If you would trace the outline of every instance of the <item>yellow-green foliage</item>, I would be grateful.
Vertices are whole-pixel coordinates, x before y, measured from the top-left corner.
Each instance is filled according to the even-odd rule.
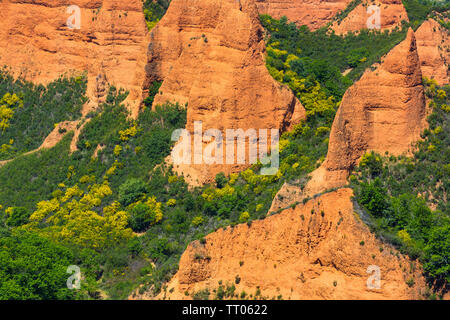
[[[228,195],[232,195],[234,193],[235,189],[228,184],[221,188],[208,188],[203,192],[202,196],[206,201],[211,202],[215,200],[216,199],[221,198]]]
[[[283,139],[283,138],[279,140],[279,152],[282,152],[290,143],[291,142],[287,139]]]
[[[83,191],[77,185],[67,188],[63,196],[39,202],[37,205],[37,209],[30,217],[30,223],[24,226],[24,228],[34,230],[38,232],[43,236],[58,242],[77,245],[94,249],[98,249],[105,246],[113,245],[131,237],[132,233],[131,229],[127,228],[128,220],[128,213],[122,210],[119,210],[120,206],[116,201],[103,209],[103,214],[101,214],[99,209],[104,198],[112,194],[112,191],[106,181],[102,184],[93,184],[88,186],[87,191]]]
[[[103,178],[103,179],[107,180],[109,177],[110,176],[115,174],[117,169],[123,167],[123,164],[118,162],[118,160],[115,160],[114,164],[107,170]]]
[[[235,184],[239,176],[240,175],[236,173],[232,173],[231,175],[230,173],[230,177],[229,184],[231,185]]]
[[[115,156],[119,156],[123,148],[121,147],[123,146],[117,145],[114,147],[114,154]]]
[[[9,151],[7,150],[10,150],[14,141],[13,139],[10,139],[9,144],[2,144],[0,148],[0,153],[5,153]]]
[[[74,166],[70,165],[72,166],[69,166],[67,174],[67,178],[69,179],[73,177],[74,176],[76,172],[75,171]]]
[[[177,202],[176,199],[172,199],[174,198],[170,199],[166,202],[167,207],[168,206],[175,206]]]
[[[437,90],[436,98],[437,97],[439,99],[445,99],[447,96],[445,91],[440,89],[441,90]]]
[[[81,177],[79,181],[83,184],[88,183],[93,183],[95,180],[95,176],[93,175],[85,175]]]
[[[151,196],[153,197],[149,197],[145,200],[140,200],[134,203],[130,204],[127,208],[128,211],[132,211],[134,207],[135,207],[140,204],[144,204],[149,208],[148,213],[150,216],[150,226],[154,225],[161,221],[163,217],[162,204],[162,203],[157,201],[155,196]]]
[[[266,175],[262,175],[256,174],[253,170],[249,168],[241,173],[241,177],[251,186],[262,185],[273,182],[278,181],[282,176],[282,174],[280,170],[275,174],[270,176]]]
[[[239,220],[241,223],[248,221],[249,217],[250,219],[250,214],[246,211],[244,213],[243,211],[240,215]]]
[[[150,32],[154,27],[159,21],[160,20],[155,20],[157,21],[146,21],[147,27]]]
[[[302,78],[295,72],[291,68],[291,62],[301,59],[295,55],[290,54],[286,51],[273,48],[273,44],[267,47],[268,56],[266,58],[266,65],[269,72],[274,79],[280,82],[285,83],[293,90],[295,94],[301,98],[302,103],[305,107],[307,116],[313,116],[318,113],[334,112],[336,105],[333,96],[328,97],[317,80],[313,86],[306,86],[306,79]],[[284,66],[287,71],[279,70],[270,65],[273,57],[276,59],[285,58]]]
[[[146,18],[146,21],[147,27],[149,31],[153,29],[153,28],[159,21],[160,20],[156,17],[155,16],[153,12],[147,9],[144,9],[144,14]]]
[[[398,231],[397,235],[402,241],[403,242],[408,245],[412,243],[412,240],[410,236],[406,230],[402,230]]]
[[[436,146],[432,144],[430,144],[427,149],[429,152],[434,152],[436,150]]]
[[[161,221],[163,217],[163,213],[161,208],[162,206],[163,205],[159,202],[157,202],[156,197],[149,197],[145,203],[148,205],[154,214],[154,220],[152,224],[152,225],[157,223]]]
[[[14,115],[14,111],[17,107],[22,108],[23,108],[23,101],[14,93],[11,95],[10,93],[6,93],[0,101],[0,128],[3,132],[4,131],[10,126],[10,120],[13,116]]]
[[[193,218],[192,223],[193,226],[197,226],[203,223],[204,221],[204,220],[203,216],[197,216]]]
[[[312,116],[318,113],[324,113],[329,111],[334,112],[336,105],[334,102],[334,97],[331,96],[327,98],[326,93],[322,89],[319,83],[316,81],[316,85],[300,93],[301,99],[304,106],[307,111],[306,112],[307,116]]]
[[[365,153],[361,158],[360,162],[360,166],[363,167],[367,165],[372,159],[374,157],[372,153]],[[375,156],[374,160],[378,162],[381,162],[381,158],[379,156]]]
[[[315,136],[320,136],[325,134],[329,132],[330,130],[330,128],[328,127],[319,127],[316,129]]]
[[[129,140],[130,137],[134,137],[138,132],[138,129],[136,124],[131,127],[124,130],[119,131],[120,138],[122,141],[126,141]]]

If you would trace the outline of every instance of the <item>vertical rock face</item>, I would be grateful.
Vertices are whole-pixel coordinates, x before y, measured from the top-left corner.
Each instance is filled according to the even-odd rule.
[[[244,224],[217,231],[205,237],[206,242],[202,244],[197,241],[190,244],[182,256],[179,265],[179,271],[168,284],[165,298],[176,299],[188,299],[183,292],[193,293],[208,288],[214,298],[213,290],[218,288],[218,282],[235,284],[237,295],[244,291],[253,295],[259,287],[262,296],[270,298],[282,295],[283,299],[419,299],[425,283],[419,267],[411,274],[401,266],[410,266],[410,259],[397,254],[396,250],[376,239],[359,217],[351,201],[352,189],[341,189],[309,201],[305,204],[261,220],[255,221],[250,226]],[[413,276],[416,284],[412,289],[407,286],[406,280]],[[370,281],[379,273],[379,286]],[[236,277],[240,277],[240,283],[235,282]]]
[[[363,0],[361,4],[360,4],[353,10],[340,22],[334,22],[331,28],[335,33],[340,35],[345,34],[350,31],[353,32],[363,29],[391,30],[397,26],[401,27],[401,20],[409,21],[406,11],[401,0],[374,0],[376,1]],[[377,6],[378,9],[374,8],[369,10],[370,6]],[[375,17],[379,14],[379,20]]]
[[[268,14],[275,18],[279,19],[283,16],[287,17],[289,21],[294,22],[299,26],[303,25],[307,25],[311,30],[315,30],[327,24],[340,11],[345,9],[352,0],[256,0],[258,8],[260,14]]]
[[[11,67],[12,74],[25,76],[29,80],[39,83],[47,83],[65,73],[88,71],[88,94],[92,102],[101,101],[104,96],[105,80],[118,87],[122,87],[130,91],[128,101],[133,114],[137,114],[142,95],[142,87],[145,77],[146,54],[148,42],[148,33],[142,11],[142,2],[138,0],[121,1],[117,0],[10,0],[2,0],[0,4],[0,65]],[[67,25],[68,18],[75,13],[66,11],[71,4],[80,7],[81,29],[70,29]],[[89,111],[87,107],[84,113]]]
[[[192,134],[194,121],[202,121],[203,132],[209,129],[218,129],[224,134],[226,129],[285,129],[292,123],[304,117],[304,109],[290,90],[276,82],[269,74],[265,65],[265,45],[263,39],[263,32],[254,0],[200,0],[196,1],[180,0],[173,0],[166,14],[152,31],[149,49],[147,70],[151,80],[164,80],[160,89],[154,100],[154,106],[169,101],[187,105],[187,128]],[[228,173],[242,169],[242,165],[201,164],[197,165],[181,165],[174,168],[179,172],[183,172],[191,184],[199,184],[211,180],[220,171]]]
[[[381,153],[388,152],[395,155],[410,153],[412,144],[420,138],[420,133],[425,125],[425,100],[422,83],[422,77],[414,32],[410,29],[405,40],[393,49],[384,57],[380,66],[373,71],[368,70],[357,83],[348,89],[343,98],[331,129],[329,147],[327,158],[320,168],[313,173],[313,177],[306,187],[310,195],[327,189],[344,185],[351,169],[365,152],[371,150]]]
[[[416,36],[419,56],[423,75],[428,78],[433,78],[441,85],[448,84],[450,77],[449,65],[450,63],[450,39],[449,32],[433,19],[429,19],[422,24],[416,32]]]

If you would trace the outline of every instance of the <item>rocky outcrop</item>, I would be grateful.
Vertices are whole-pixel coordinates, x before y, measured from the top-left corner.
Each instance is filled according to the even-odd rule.
[[[355,32],[364,29],[391,30],[398,26],[401,27],[401,20],[409,21],[406,11],[401,0],[363,0],[361,4],[360,4],[354,9],[341,21],[336,21],[332,24],[331,28],[335,33],[340,35],[345,34],[348,32]],[[372,6],[375,6],[379,8],[369,8]],[[379,19],[376,17],[379,13]]]
[[[355,166],[362,155],[366,152],[372,150],[383,154],[387,152],[394,155],[412,152],[412,144],[420,138],[420,134],[426,125],[425,118],[425,100],[422,83],[422,77],[414,32],[410,29],[405,40],[389,52],[382,60],[382,64],[374,70],[367,70],[360,80],[348,89],[344,95],[332,126],[327,157],[322,166],[312,174],[312,179],[307,183],[306,190],[308,195],[316,194],[330,188],[338,187],[345,184],[350,170]]]
[[[262,297],[269,298],[280,296],[284,299],[420,299],[425,291],[425,281],[420,272],[421,268],[419,264],[400,254],[393,248],[379,241],[362,221],[351,201],[352,189],[341,189],[334,192],[323,195],[306,203],[261,220],[254,221],[251,225],[243,224],[219,230],[207,236],[203,244],[197,241],[190,244],[182,256],[179,265],[179,271],[167,285],[167,291],[160,294],[159,298],[174,299],[189,299],[195,292],[208,288],[213,299],[221,280],[223,286],[234,284],[236,288],[235,294],[240,295],[242,291],[255,296],[258,287]],[[406,282],[414,279],[414,286],[409,287]],[[371,281],[379,275],[379,283]],[[185,295],[186,290],[190,296]]]
[[[444,28],[437,22],[431,18],[422,24],[416,32],[417,46],[420,59],[422,72],[425,77],[435,79],[439,85],[449,84],[450,74],[449,63],[450,65],[450,40],[449,31]]]
[[[302,193],[302,188],[299,186],[290,184],[285,182],[282,186],[278,191],[273,200],[270,208],[267,214],[272,214],[284,209],[293,204],[297,202]]]
[[[82,0],[2,0],[0,4],[0,65],[7,65],[15,76],[20,75],[36,83],[47,83],[66,73],[79,73],[87,71],[88,83],[88,95],[93,104],[104,100],[106,82],[130,91],[127,101],[134,116],[137,115],[142,97],[142,88],[145,77],[145,69],[148,34],[142,10],[142,2],[138,0],[121,1],[117,0],[96,0],[92,1]],[[68,27],[67,22],[70,16],[75,15],[75,11],[67,13],[67,8],[72,5],[79,6],[81,20],[80,29]],[[82,111],[87,114],[89,106]],[[75,19],[70,20],[75,25]]]
[[[149,81],[163,80],[162,85],[154,100],[154,106],[169,101],[187,105],[187,128],[192,134],[194,121],[202,121],[203,132],[209,129],[217,129],[224,134],[226,129],[277,129],[284,130],[305,116],[303,107],[290,90],[276,82],[269,74],[265,65],[265,44],[263,38],[263,32],[254,0],[199,0],[194,2],[186,0],[173,0],[165,15],[152,31],[149,49],[147,72],[151,75]],[[191,184],[201,184],[212,180],[218,172],[230,173],[242,170],[243,165],[211,164],[175,165],[175,171],[183,174]]]
[[[320,1],[316,0],[256,0],[258,8],[260,14],[267,14],[277,19],[286,16],[288,20],[297,24],[297,26],[306,25],[312,30],[315,30],[326,25],[329,21],[330,22],[337,13],[345,9],[352,0],[324,0]]]

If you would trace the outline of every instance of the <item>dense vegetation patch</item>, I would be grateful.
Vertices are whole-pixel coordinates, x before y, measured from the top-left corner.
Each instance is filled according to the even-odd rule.
[[[143,4],[144,10],[144,14],[147,26],[150,31],[160,20],[164,15],[168,8],[171,0],[145,0]]]
[[[70,290],[64,285],[68,277],[66,271],[68,266],[72,264],[74,260],[71,251],[63,246],[54,243],[33,233],[18,231],[13,231],[1,230],[0,237],[0,299],[4,300],[15,299],[13,300],[26,299],[34,300],[39,299],[73,299],[76,292]]]
[[[268,46],[267,65],[270,72],[278,81],[288,84],[294,92],[309,90],[319,83],[327,96],[333,96],[337,102],[341,99],[346,89],[362,75],[363,71],[376,62],[391,49],[405,38],[407,28],[397,29],[390,33],[386,32],[363,30],[356,34],[351,32],[345,36],[339,36],[324,29],[320,29],[313,32],[309,30],[307,26],[296,27],[295,23],[288,23],[285,17],[277,20],[265,15],[261,15],[261,22],[268,32],[267,42]],[[342,75],[343,71],[349,72],[346,76]]]
[[[54,128],[55,124],[67,120],[75,120],[81,117],[81,107],[88,100],[84,95],[86,88],[86,79],[82,76],[74,78],[63,77],[50,83],[46,86],[33,84],[20,79],[15,80],[4,70],[0,70],[0,160],[13,158],[19,154],[35,149],[43,142],[45,138]]]
[[[424,20],[428,19],[429,15],[433,15],[433,12],[442,13],[448,12],[450,9],[450,3],[446,1],[434,0],[402,0],[404,6],[407,12],[410,23],[414,30],[418,28]]]

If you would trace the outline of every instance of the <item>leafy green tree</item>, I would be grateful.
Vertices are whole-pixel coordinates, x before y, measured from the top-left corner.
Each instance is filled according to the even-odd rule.
[[[367,49],[365,48],[354,48],[347,57],[347,62],[349,66],[353,68],[357,66],[361,61],[361,60],[366,59],[369,55],[369,53]]]
[[[424,265],[424,269],[431,275],[436,278],[441,280],[445,280],[447,283],[450,282],[450,222],[447,218],[446,224],[433,229],[430,235],[430,238],[428,244],[425,248],[425,257],[427,262]]]
[[[11,227],[17,227],[27,223],[29,218],[31,214],[26,208],[20,207],[11,207],[6,210],[8,214],[8,217],[6,221],[6,224]]]
[[[123,206],[127,206],[132,203],[136,201],[147,193],[146,185],[141,179],[131,178],[126,181],[119,187],[119,191],[118,200]]]
[[[365,183],[361,184],[361,188],[360,199],[361,203],[365,206],[368,211],[377,217],[381,217],[384,215],[385,211],[388,207],[387,196],[385,190],[381,187],[381,183],[378,177],[373,183]]]
[[[152,220],[150,209],[146,204],[141,203],[137,205],[131,210],[130,215],[130,225],[133,230],[137,232],[141,232],[146,230],[149,227]]]
[[[66,273],[67,267],[75,262],[72,254],[69,249],[59,245],[54,244],[48,240],[40,237],[36,234],[20,231],[15,231],[7,237],[0,238],[0,299],[5,300],[46,299],[69,299],[74,298],[74,292],[67,288],[66,281],[70,275]]]
[[[217,174],[215,178],[216,183],[216,187],[219,188],[223,188],[226,184],[227,183],[227,179],[224,173],[222,172],[221,172]]]
[[[148,229],[152,225],[156,224],[158,222],[162,219],[161,203],[157,202],[154,197],[149,199],[144,203],[138,203],[131,206],[131,210],[130,215],[129,222],[132,229],[137,232],[142,232]]]

